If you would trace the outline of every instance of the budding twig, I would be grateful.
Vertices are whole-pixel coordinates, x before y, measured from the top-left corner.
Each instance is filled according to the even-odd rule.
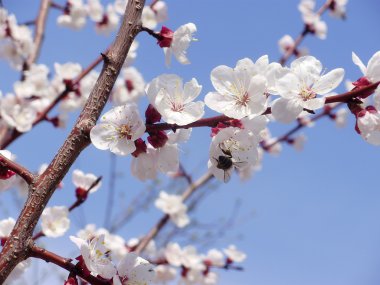
[[[96,277],[90,274],[85,274],[83,270],[82,270],[72,263],[72,259],[62,257],[56,254],[45,249],[39,247],[34,244],[31,249],[31,257],[32,257],[44,260],[44,261],[53,263],[62,268],[65,269],[74,275],[78,276],[91,284],[96,285],[109,285],[109,282]]]
[[[295,41],[293,46],[280,58],[279,63],[283,66],[289,58],[294,54],[296,53],[297,49],[306,36],[308,34],[311,32],[307,25],[305,25],[304,28],[298,36]],[[328,10],[333,0],[327,0],[317,12],[316,14],[320,16],[327,10]]]
[[[82,204],[87,200],[87,194],[97,185],[98,185],[102,178],[102,176],[99,176],[91,185],[88,189],[87,189],[85,194],[81,196],[78,196],[77,199],[68,209],[69,212],[73,211],[74,209],[78,207]],[[34,240],[36,240],[42,237],[46,235],[42,232],[44,231],[39,231],[39,232],[35,234],[32,238]],[[83,198],[84,197],[86,198]]]
[[[169,221],[170,217],[167,213],[161,217],[161,218],[144,237],[140,242],[137,247],[135,251],[138,255],[139,254],[144,250],[151,240],[155,238],[156,236],[167,223]],[[183,202],[187,200],[196,190],[200,188],[207,183],[214,177],[211,173],[207,172],[206,173],[188,187],[184,192],[181,197]]]
[[[14,172],[24,179],[25,182],[29,185],[34,181],[35,177],[31,172],[22,166],[15,162],[11,160],[0,154],[0,166],[8,169]]]

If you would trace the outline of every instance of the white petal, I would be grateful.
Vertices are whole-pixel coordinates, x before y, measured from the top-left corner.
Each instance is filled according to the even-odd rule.
[[[374,83],[380,81],[380,51],[378,51],[372,56],[368,63],[367,76],[370,81]]]
[[[280,96],[284,98],[289,99],[296,97],[299,93],[301,87],[300,86],[300,81],[298,77],[293,73],[289,71],[288,71],[279,79],[278,80],[276,84],[276,89]]]
[[[352,59],[354,64],[357,65],[363,74],[364,75],[368,74],[367,73],[367,69],[366,67],[357,55],[353,52],[352,53]]]
[[[319,109],[323,107],[325,103],[325,98],[323,97],[321,98],[316,98],[305,101],[302,101],[302,104],[303,108],[310,110],[315,110]]]
[[[202,86],[198,84],[197,80],[194,78],[192,78],[192,80],[188,82],[185,83],[184,88],[184,104],[186,104],[194,100],[200,93],[202,89]]]
[[[234,82],[235,81],[234,70],[231,68],[227,66],[222,65],[213,69],[211,73],[211,80],[214,87],[220,94],[234,94],[234,92],[231,92],[231,86]]]
[[[157,163],[159,170],[164,173],[173,172],[177,171],[179,166],[179,160],[178,147],[176,144],[172,145],[170,144],[166,144],[166,145],[158,150]]]
[[[341,82],[343,79],[345,73],[343,68],[337,68],[324,75],[313,85],[312,89],[318,94],[324,95],[325,94],[331,91],[337,87]]]
[[[280,122],[285,123],[289,123],[295,120],[300,113],[301,113],[303,109],[301,105],[300,106],[296,100],[289,100],[282,98],[278,98],[280,99],[275,100],[272,105],[272,114],[275,119]]]
[[[110,148],[110,145],[114,143],[114,141],[118,139],[118,134],[116,130],[117,126],[109,123],[107,124],[100,124],[96,125],[91,129],[90,134],[91,141],[96,148],[103,150]]]
[[[136,149],[136,145],[135,147],[134,141],[128,140],[125,138],[121,139],[119,139],[114,142],[115,143],[110,144],[110,151],[118,155],[122,155],[124,156],[129,154],[135,151]]]

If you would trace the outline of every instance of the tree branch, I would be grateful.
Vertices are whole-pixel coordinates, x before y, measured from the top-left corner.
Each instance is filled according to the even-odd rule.
[[[215,117],[204,118],[189,124],[185,125],[180,125],[164,123],[150,124],[146,124],[146,132],[150,133],[149,132],[161,130],[170,130],[185,129],[197,127],[215,127],[219,123],[231,120],[233,119],[224,115],[214,116]],[[364,98],[373,93],[376,88],[380,85],[380,82],[377,82],[370,85],[360,88],[356,88],[351,91],[336,95],[326,97],[325,104],[337,103],[339,102],[346,103],[354,98]],[[270,107],[261,115],[271,114],[271,109]]]
[[[14,172],[24,179],[27,184],[30,185],[34,181],[35,177],[31,172],[22,166],[15,162],[11,160],[0,154],[0,166],[8,169]]]
[[[311,32],[309,28],[305,24],[304,28],[298,36],[295,41],[293,47],[292,47],[280,58],[279,63],[282,65],[284,65],[289,58],[294,54],[296,54],[297,49],[303,40],[306,36],[308,34]],[[320,16],[327,10],[328,10],[333,0],[327,0],[318,11],[316,14]]]
[[[50,0],[41,0],[40,6],[39,13],[35,22],[35,30],[34,45],[34,49],[24,64],[23,69],[23,71],[28,70],[29,70],[30,66],[35,62],[39,55],[44,37],[44,35],[46,24],[48,13],[50,6]]]
[[[31,249],[31,253],[30,256],[36,258],[44,260],[44,261],[53,263],[75,275],[78,276],[91,284],[96,285],[105,285],[110,283],[100,279],[90,274],[85,274],[82,270],[72,263],[72,259],[62,257],[56,254],[45,249],[39,247],[34,244]]]
[[[103,68],[95,85],[74,127],[55,157],[47,168],[30,187],[30,194],[11,234],[4,246],[0,256],[0,283],[4,282],[16,265],[31,255],[31,250],[33,245],[32,236],[33,231],[45,207],[60,181],[61,181],[80,154],[90,143],[89,132],[95,124],[101,113],[107,101],[113,86],[121,69],[131,45],[135,37],[141,29],[141,15],[145,0],[133,0],[128,2],[123,21],[119,30],[115,41],[106,55],[107,59],[104,63]]]

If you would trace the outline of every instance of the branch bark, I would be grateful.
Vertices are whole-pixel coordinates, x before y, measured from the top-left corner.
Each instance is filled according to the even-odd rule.
[[[45,207],[60,181],[61,181],[71,166],[78,157],[83,149],[87,147],[90,143],[89,132],[95,124],[101,113],[105,105],[134,38],[139,32],[141,28],[141,14],[146,0],[133,0],[128,2],[125,14],[120,28],[115,41],[105,56],[103,68],[86,104],[70,134],[44,173],[42,173],[30,187],[30,193],[22,211],[10,236],[4,246],[0,256],[0,284],[4,282],[16,265],[31,255],[33,245],[32,234],[41,215]]]
[[[39,55],[44,37],[46,23],[51,1],[49,0],[41,0],[40,6],[39,13],[35,22],[36,26],[35,27],[35,32],[34,43],[35,47],[34,50],[25,63],[23,69],[24,71],[29,69],[31,65],[35,62]]]

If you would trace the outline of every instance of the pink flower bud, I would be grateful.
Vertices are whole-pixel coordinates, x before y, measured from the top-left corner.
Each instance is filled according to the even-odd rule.
[[[154,131],[156,132],[151,132],[148,138],[149,143],[155,148],[159,148],[163,147],[166,143],[168,139],[168,138],[165,132],[163,131]]]
[[[161,119],[161,114],[157,111],[153,105],[149,104],[146,111],[145,110],[146,123],[148,124],[152,124],[160,121]]]
[[[162,28],[159,34],[160,38],[161,37],[157,42],[158,45],[162,48],[166,47],[170,47],[173,39],[173,36],[174,32],[168,28],[164,26],[162,26]]]

